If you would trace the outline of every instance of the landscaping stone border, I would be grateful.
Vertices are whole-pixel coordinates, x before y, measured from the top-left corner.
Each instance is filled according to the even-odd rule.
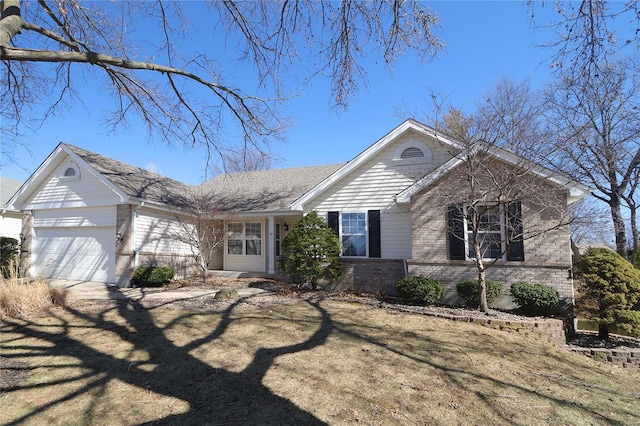
[[[591,348],[573,347],[569,349],[575,353],[581,354],[594,359],[607,362],[626,368],[640,369],[640,348],[611,349],[603,348]]]

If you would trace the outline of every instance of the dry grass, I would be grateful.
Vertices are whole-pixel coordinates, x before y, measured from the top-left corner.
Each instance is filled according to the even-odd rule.
[[[28,316],[45,312],[55,305],[64,305],[66,294],[61,290],[50,288],[45,279],[36,278],[35,280],[30,280],[19,276],[17,264],[14,262],[9,268],[10,272],[7,277],[0,276],[0,319],[21,316]]]
[[[99,311],[55,310],[49,316],[30,319],[8,319],[2,325],[2,357],[24,363],[30,376],[20,384],[7,387],[0,400],[0,424],[130,425],[145,424],[198,425],[278,424],[471,425],[484,424],[547,425],[640,424],[640,373],[604,364],[522,336],[465,323],[388,310],[350,302],[320,299],[253,309],[239,309],[233,304],[223,313],[188,312],[158,308],[143,310],[135,300]]]

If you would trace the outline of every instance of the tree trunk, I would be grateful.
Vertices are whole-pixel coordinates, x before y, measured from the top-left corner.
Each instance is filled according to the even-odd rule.
[[[609,203],[614,227],[616,250],[623,258],[628,259],[627,252],[628,249],[627,244],[625,224],[621,211],[621,203],[620,198],[613,194]]]
[[[636,206],[632,203],[630,203],[630,222],[632,237],[633,238],[632,245],[633,255],[638,251],[638,243],[639,239],[637,223],[637,215]],[[633,258],[631,258],[630,261],[633,262]]]
[[[481,312],[488,312],[488,306],[486,294],[486,281],[485,277],[486,273],[481,257],[478,262],[478,273],[479,293],[480,299],[479,308]]]
[[[598,337],[603,340],[608,340],[609,338],[609,334],[608,325],[601,323],[599,325],[598,333]]]

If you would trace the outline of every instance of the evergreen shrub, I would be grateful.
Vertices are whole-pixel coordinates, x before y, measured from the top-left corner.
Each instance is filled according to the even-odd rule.
[[[516,282],[511,285],[511,293],[515,301],[520,307],[520,311],[526,315],[541,316],[550,315],[557,307],[559,303],[559,293],[553,288],[544,284],[521,282]]]
[[[139,287],[160,287],[170,282],[175,275],[174,269],[170,267],[146,266],[141,266],[136,269],[131,280],[132,285]]]
[[[444,296],[444,285],[437,280],[422,276],[412,276],[400,279],[396,284],[396,288],[402,297],[421,304],[437,304],[441,302]]]
[[[457,293],[465,300],[467,306],[475,308],[480,305],[480,288],[478,280],[466,280],[458,283],[456,286]],[[497,281],[489,280],[485,280],[487,304],[490,304],[497,298],[503,294],[503,285]]]

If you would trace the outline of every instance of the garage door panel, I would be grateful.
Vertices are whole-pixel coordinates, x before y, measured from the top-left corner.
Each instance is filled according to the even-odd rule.
[[[115,282],[115,227],[71,227],[67,228],[36,228],[35,255],[34,263],[36,275],[51,278],[68,279],[88,281]]]

